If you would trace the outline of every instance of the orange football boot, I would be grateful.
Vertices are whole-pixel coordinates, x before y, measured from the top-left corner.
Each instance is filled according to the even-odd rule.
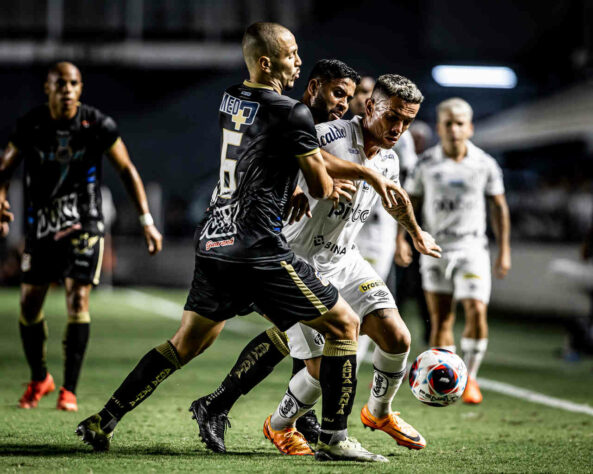
[[[272,428],[270,423],[271,419],[271,415],[264,421],[263,432],[266,438],[271,441],[282,454],[289,455],[314,455],[314,453],[306,441],[303,435],[293,427],[277,431]]]
[[[415,430],[412,426],[399,417],[400,412],[393,412],[382,418],[377,418],[373,416],[368,408],[368,404],[365,404],[360,414],[363,425],[373,430],[379,430],[383,431],[389,435],[400,445],[412,449],[422,449],[426,446],[426,442],[422,435]]]
[[[465,390],[462,396],[462,402],[469,404],[478,404],[482,402],[483,398],[478,384],[475,379],[470,377],[468,380]]]
[[[29,382],[25,392],[19,401],[20,408],[29,409],[36,408],[40,399],[44,396],[54,391],[55,390],[55,386],[53,378],[48,372],[46,378],[41,381],[33,381]]]
[[[77,400],[76,395],[72,392],[68,390],[61,386],[60,393],[58,399],[56,409],[64,411],[74,411],[74,412],[78,411]]]

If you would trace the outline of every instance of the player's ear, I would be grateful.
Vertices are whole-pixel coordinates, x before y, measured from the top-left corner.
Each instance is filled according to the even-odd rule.
[[[315,78],[310,80],[308,84],[307,89],[310,95],[314,97],[317,93],[320,87],[320,83],[319,79]]]
[[[365,104],[365,112],[367,116],[372,116],[374,112],[375,108],[375,100],[371,97],[366,99]]]
[[[474,134],[474,124],[472,123],[470,123],[470,133],[468,139],[472,138]]]
[[[44,83],[44,93],[47,95],[49,95],[50,89],[49,81],[47,79]]]
[[[272,63],[271,59],[267,56],[262,56],[258,58],[258,66],[259,66],[261,70],[268,74],[272,73],[271,72]]]

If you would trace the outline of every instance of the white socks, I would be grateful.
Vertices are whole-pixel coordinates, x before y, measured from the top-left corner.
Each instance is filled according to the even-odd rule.
[[[270,423],[273,430],[280,430],[294,426],[297,419],[311,408],[321,396],[321,387],[320,382],[310,375],[305,367],[300,371],[290,380],[288,388],[282,400],[272,415]]]
[[[478,370],[486,352],[488,343],[488,338],[481,339],[461,338],[461,348],[463,355],[463,359],[468,370],[469,377],[476,379]]]
[[[377,346],[374,351],[373,357],[374,373],[373,382],[368,403],[368,408],[372,415],[379,418],[383,418],[391,412],[391,403],[397,391],[401,384],[406,372],[406,364],[409,352],[398,354],[390,354],[383,351]]]
[[[357,375],[361,365],[365,358],[369,347],[371,343],[370,337],[366,335],[359,335],[358,341],[357,358]]]

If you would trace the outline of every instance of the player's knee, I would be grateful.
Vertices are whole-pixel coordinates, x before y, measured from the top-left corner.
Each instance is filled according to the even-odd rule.
[[[76,314],[86,312],[88,312],[88,293],[82,289],[81,289],[70,292],[67,297],[69,310],[69,313]]]
[[[376,343],[382,350],[388,353],[401,353],[409,351],[411,344],[411,335],[403,320],[394,318],[387,321],[389,322],[382,325],[381,329],[377,333]]]
[[[28,325],[35,324],[39,322],[44,319],[44,314],[41,308],[41,303],[37,299],[32,297],[28,297],[28,295],[21,295],[20,303],[21,311],[20,320],[23,324]]]
[[[360,321],[357,315],[348,307],[348,311],[344,311],[337,320],[335,328],[334,339],[340,339],[357,340],[359,332]]]

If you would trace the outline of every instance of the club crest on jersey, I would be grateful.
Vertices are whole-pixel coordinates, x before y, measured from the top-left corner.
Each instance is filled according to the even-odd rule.
[[[231,120],[234,124],[235,130],[240,130],[241,125],[252,125],[259,108],[259,103],[256,102],[239,99],[225,92],[223,96],[219,111],[231,116]]]

